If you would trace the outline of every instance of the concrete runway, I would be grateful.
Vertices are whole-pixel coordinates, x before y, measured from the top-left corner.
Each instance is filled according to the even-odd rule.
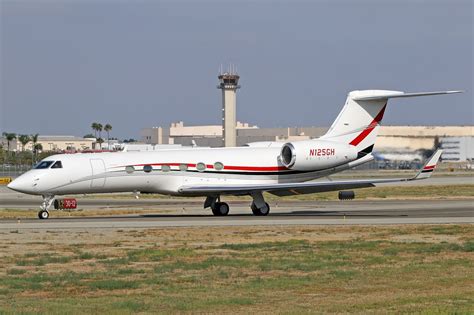
[[[13,220],[0,220],[0,230],[25,229],[65,229],[112,228],[131,228],[221,226],[278,225],[354,225],[403,224],[474,223],[474,200],[389,200],[367,201],[363,200],[343,201],[289,201],[279,200],[270,202],[272,212],[266,217],[256,217],[251,214],[248,201],[228,202],[231,208],[230,215],[226,217],[213,217],[208,209],[202,209],[203,198],[172,199],[168,198],[152,199],[113,198],[106,199],[98,197],[78,197],[79,208],[85,211],[92,209],[145,209],[147,214],[137,215],[90,217],[74,217],[58,218],[56,210],[50,211],[50,219],[46,220],[33,219]],[[22,209],[38,209],[41,202],[41,197],[20,194],[0,186],[0,211],[7,208]],[[435,177],[428,180],[411,182],[415,185],[437,185],[472,184],[474,177],[456,177]]]
[[[54,218],[55,211],[51,211],[51,216],[49,220],[29,219],[19,221],[15,220],[0,220],[0,230],[37,229],[50,229],[131,228],[187,227],[223,226],[282,225],[374,225],[409,224],[474,223],[474,200],[439,200],[425,201],[384,201],[302,202],[286,201],[273,205],[271,214],[266,217],[256,217],[251,214],[247,204],[241,202],[231,203],[231,215],[224,217],[215,217],[210,215],[210,211],[201,209],[197,203],[193,205],[189,203],[188,208],[183,210],[180,205],[174,204],[174,213],[164,214],[159,212],[152,214],[98,217],[80,217]]]

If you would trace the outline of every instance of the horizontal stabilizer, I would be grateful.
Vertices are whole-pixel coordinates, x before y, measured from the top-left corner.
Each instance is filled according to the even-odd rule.
[[[407,93],[399,91],[384,91],[374,90],[373,94],[354,96],[352,99],[356,101],[384,100],[395,98],[413,97],[422,96],[441,95],[446,94],[450,94],[461,93],[464,91],[443,91],[425,92]]]

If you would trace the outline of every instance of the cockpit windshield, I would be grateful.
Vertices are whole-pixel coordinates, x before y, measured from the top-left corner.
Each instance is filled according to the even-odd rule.
[[[62,164],[61,161],[57,161],[50,167],[53,169],[58,168],[62,168]]]
[[[41,162],[37,164],[34,168],[35,169],[46,169],[50,167],[53,163],[55,161],[41,161]]]

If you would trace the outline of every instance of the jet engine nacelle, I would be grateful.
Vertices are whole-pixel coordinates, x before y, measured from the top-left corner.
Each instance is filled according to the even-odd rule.
[[[358,154],[357,149],[352,145],[323,140],[310,140],[306,141],[300,141],[284,144],[281,150],[280,159],[282,164],[289,169],[303,171],[320,170],[333,167],[347,163],[356,159]]]

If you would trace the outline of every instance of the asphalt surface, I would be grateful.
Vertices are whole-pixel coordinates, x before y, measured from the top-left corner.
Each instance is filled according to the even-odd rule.
[[[256,217],[251,214],[248,201],[229,202],[231,210],[227,217],[213,217],[208,209],[202,209],[203,198],[171,199],[147,199],[115,198],[111,199],[83,197],[78,198],[79,207],[86,215],[88,209],[144,209],[146,213],[139,215],[88,217],[55,217],[57,211],[50,211],[50,220],[30,219],[15,220],[7,219],[0,219],[0,230],[25,229],[61,229],[120,228],[185,227],[216,226],[282,225],[355,225],[405,224],[474,223],[474,200],[386,200],[368,201],[364,200],[342,201],[271,201],[271,215],[264,217]],[[29,209],[38,209],[41,202],[41,197],[21,194],[12,191],[3,186],[0,190],[0,208]],[[422,185],[436,185],[469,184],[473,182],[473,177],[441,177],[418,182]]]
[[[271,214],[265,217],[258,217],[251,215],[248,205],[240,203],[231,203],[231,214],[225,217],[215,217],[209,214],[209,210],[200,209],[197,204],[183,210],[180,205],[175,204],[174,213],[161,214],[158,210],[156,214],[93,217],[78,217],[54,218],[55,211],[51,211],[50,219],[46,220],[33,219],[13,220],[9,219],[0,220],[0,230],[23,229],[70,229],[107,228],[137,228],[170,227],[232,226],[266,225],[358,225],[413,224],[464,223],[474,223],[474,200],[439,200],[425,201],[354,201],[332,202],[284,202],[273,206]]]

